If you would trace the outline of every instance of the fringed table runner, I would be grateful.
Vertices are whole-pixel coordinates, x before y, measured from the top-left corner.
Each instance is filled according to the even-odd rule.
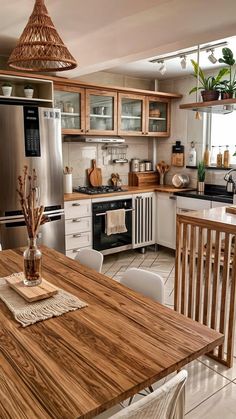
[[[7,278],[0,278],[0,298],[6,305],[13,314],[15,319],[24,327],[31,325],[37,322],[51,318],[55,316],[59,316],[67,312],[76,310],[87,306],[87,304],[68,292],[60,289],[56,295],[40,301],[29,303],[8,285],[5,280]],[[21,276],[22,272],[18,274],[13,274],[13,276]],[[8,278],[13,277],[11,276],[7,277]]]

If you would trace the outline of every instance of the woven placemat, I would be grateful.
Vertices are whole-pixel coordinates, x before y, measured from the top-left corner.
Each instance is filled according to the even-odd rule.
[[[0,298],[6,305],[12,313],[17,321],[24,327],[31,325],[37,322],[51,318],[55,316],[59,316],[67,312],[76,310],[87,306],[86,303],[73,295],[61,289],[60,288],[56,295],[40,301],[29,303],[23,298],[6,283],[6,278],[13,277],[11,276],[4,278],[0,278]],[[18,273],[19,276],[22,276],[22,273]],[[12,274],[15,276],[18,274]]]

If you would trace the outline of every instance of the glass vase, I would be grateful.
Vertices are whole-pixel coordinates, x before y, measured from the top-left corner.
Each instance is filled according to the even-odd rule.
[[[42,277],[41,273],[42,269],[42,254],[38,247],[37,248],[36,238],[29,238],[28,241],[28,246],[26,250],[25,250],[23,254],[24,262],[24,284],[28,286],[34,286],[39,285],[42,281]]]

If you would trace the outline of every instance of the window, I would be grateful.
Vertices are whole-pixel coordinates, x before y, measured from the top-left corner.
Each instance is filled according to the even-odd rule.
[[[208,129],[210,139],[209,143],[211,147],[211,164],[216,164],[216,156],[219,150],[219,146],[221,146],[222,155],[227,145],[229,146],[230,158],[230,164],[236,164],[236,156],[233,156],[236,150],[236,111],[224,115],[220,114],[208,114],[208,118],[209,130]]]

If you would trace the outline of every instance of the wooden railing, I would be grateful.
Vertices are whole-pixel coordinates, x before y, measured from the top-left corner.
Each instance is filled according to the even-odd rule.
[[[235,329],[235,308],[236,286],[236,254],[235,250],[236,216],[231,217],[225,213],[225,208],[217,208],[205,212],[182,214],[177,215],[176,253],[175,276],[175,310],[224,334],[225,336],[224,344],[217,348],[208,355],[231,368],[233,362],[234,339]]]

